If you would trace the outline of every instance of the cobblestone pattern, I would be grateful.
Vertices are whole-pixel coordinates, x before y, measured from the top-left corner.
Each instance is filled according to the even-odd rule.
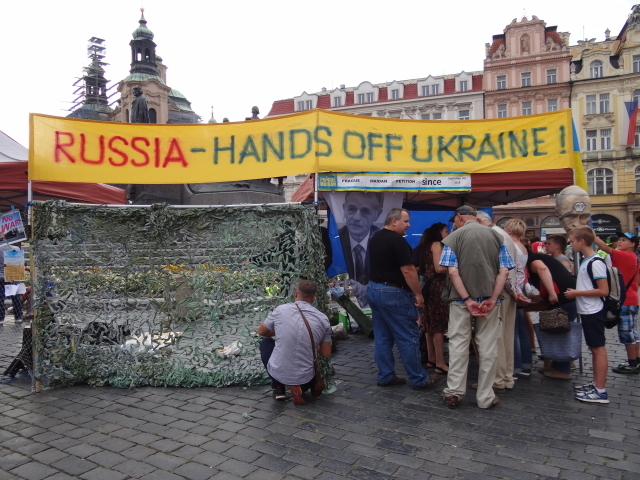
[[[338,390],[302,406],[274,402],[267,387],[208,389],[148,388],[133,390],[79,386],[32,394],[28,377],[0,386],[0,479],[132,479],[253,480],[304,479],[333,480],[442,479],[477,480],[501,478],[529,480],[553,478],[582,480],[603,479],[628,480],[640,478],[640,415],[639,376],[611,375],[609,384],[610,406],[583,405],[572,398],[572,385],[588,380],[589,369],[570,382],[548,379],[535,372],[529,380],[519,379],[514,390],[502,396],[500,406],[490,411],[479,410],[469,394],[457,411],[450,411],[438,400],[444,381],[431,391],[412,391],[409,387],[377,388],[371,341],[355,335],[341,342],[334,360]],[[623,359],[623,352],[609,331],[611,365]],[[469,383],[473,383],[477,365],[472,356]]]

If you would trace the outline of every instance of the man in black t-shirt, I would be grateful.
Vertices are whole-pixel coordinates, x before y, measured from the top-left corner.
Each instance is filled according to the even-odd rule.
[[[370,272],[369,282],[367,286],[367,298],[372,311],[375,345],[374,356],[378,369],[377,381],[379,386],[405,385],[407,379],[396,377],[394,369],[395,362],[392,350],[395,341],[398,347],[412,389],[418,390],[431,387],[439,380],[437,373],[430,377],[421,365],[420,346],[416,307],[423,308],[424,302],[415,268],[412,261],[411,248],[403,237],[410,225],[408,211],[395,207],[387,215],[383,229],[375,233],[369,244]]]

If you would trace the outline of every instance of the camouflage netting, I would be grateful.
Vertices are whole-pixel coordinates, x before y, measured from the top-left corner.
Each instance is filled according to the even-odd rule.
[[[301,205],[277,205],[210,208],[174,208],[161,205],[122,208],[71,205],[57,201],[35,204],[32,249],[37,273],[35,287],[35,329],[36,357],[34,377],[45,387],[84,383],[128,388],[145,385],[190,387],[264,384],[268,378],[259,356],[256,328],[273,308],[291,300],[291,288],[300,277],[313,280],[322,288],[327,283],[323,267],[323,251],[315,210]],[[240,354],[223,356],[219,352],[235,342]],[[326,311],[326,295],[318,294],[317,307]]]

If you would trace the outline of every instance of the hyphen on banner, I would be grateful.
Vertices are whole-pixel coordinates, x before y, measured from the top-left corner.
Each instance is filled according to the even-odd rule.
[[[462,192],[471,190],[471,175],[463,173],[401,173],[359,172],[346,172],[342,173],[318,174],[318,190],[323,191],[386,191],[409,192],[436,192],[453,191]]]
[[[14,210],[0,216],[0,245],[5,244],[10,244],[20,242],[26,240],[26,234],[21,216],[19,211]]]

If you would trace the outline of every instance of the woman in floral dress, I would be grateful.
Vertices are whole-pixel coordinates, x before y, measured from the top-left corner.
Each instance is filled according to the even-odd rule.
[[[427,368],[434,368],[437,373],[446,375],[449,369],[444,359],[444,335],[448,328],[449,312],[449,305],[443,302],[441,297],[447,276],[447,268],[439,265],[442,249],[442,241],[448,234],[448,227],[443,223],[436,223],[424,231],[420,243],[413,251],[413,260],[419,274],[428,280],[422,292],[425,302],[425,310],[421,315],[424,323],[428,354]]]

